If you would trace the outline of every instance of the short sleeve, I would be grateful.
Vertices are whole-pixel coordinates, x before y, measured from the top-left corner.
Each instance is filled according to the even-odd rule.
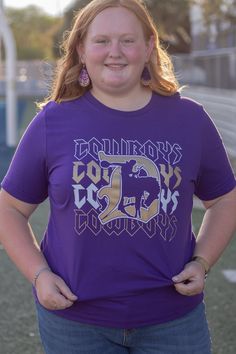
[[[45,120],[45,110],[39,112],[29,125],[20,141],[6,175],[1,183],[1,187],[16,198],[27,203],[34,204],[38,204],[44,201],[48,195],[47,167],[46,156],[46,143]]]
[[[195,188],[195,195],[202,200],[209,200],[214,199],[231,191],[236,185],[235,177],[226,152],[222,139],[215,125],[207,113],[203,110],[202,139],[202,143],[201,162],[196,185]]]

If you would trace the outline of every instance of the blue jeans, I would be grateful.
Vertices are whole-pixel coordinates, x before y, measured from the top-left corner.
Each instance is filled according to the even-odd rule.
[[[211,349],[210,336],[205,314],[205,307],[203,302],[192,311],[183,317],[179,319],[159,325],[146,326],[130,329],[124,329],[96,326],[68,320],[51,313],[37,303],[39,327],[42,343],[46,354],[150,354],[211,354]]]

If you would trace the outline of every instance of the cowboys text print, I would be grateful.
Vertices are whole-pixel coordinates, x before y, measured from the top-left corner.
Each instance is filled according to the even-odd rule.
[[[178,165],[182,157],[181,148],[178,144],[171,144],[167,142],[154,142],[149,140],[143,143],[131,140],[99,139],[94,138],[88,141],[81,139],[75,140],[75,160],[73,164],[73,186],[75,209],[75,230],[78,235],[84,234],[88,228],[95,235],[103,234],[119,236],[123,232],[132,237],[141,229],[150,238],[159,235],[166,241],[171,241],[175,237],[177,220],[175,213],[180,195],[178,189],[182,181],[180,169]]]

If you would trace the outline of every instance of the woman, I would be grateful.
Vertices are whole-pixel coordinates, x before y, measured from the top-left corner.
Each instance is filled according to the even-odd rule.
[[[205,277],[228,243],[235,227],[236,183],[221,140],[210,118],[198,103],[181,97],[169,57],[161,48],[153,22],[143,5],[137,0],[93,0],[77,14],[74,25],[65,42],[65,54],[60,63],[51,96],[42,109],[29,126],[20,143],[10,168],[2,184],[0,207],[1,214],[0,227],[1,241],[13,261],[34,286],[41,338],[46,354],[104,353],[210,354],[210,339],[203,304],[203,293]],[[40,250],[28,224],[28,219],[38,205],[48,197],[50,202],[50,218]],[[196,243],[191,227],[193,193],[202,199],[207,209]]]

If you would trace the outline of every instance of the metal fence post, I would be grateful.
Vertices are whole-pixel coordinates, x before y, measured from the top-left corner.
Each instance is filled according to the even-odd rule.
[[[6,51],[6,142],[7,146],[12,147],[16,146],[17,142],[17,129],[16,108],[17,104],[16,91],[16,48],[14,39],[5,17],[2,6],[0,6],[0,35],[3,39],[4,44]]]

